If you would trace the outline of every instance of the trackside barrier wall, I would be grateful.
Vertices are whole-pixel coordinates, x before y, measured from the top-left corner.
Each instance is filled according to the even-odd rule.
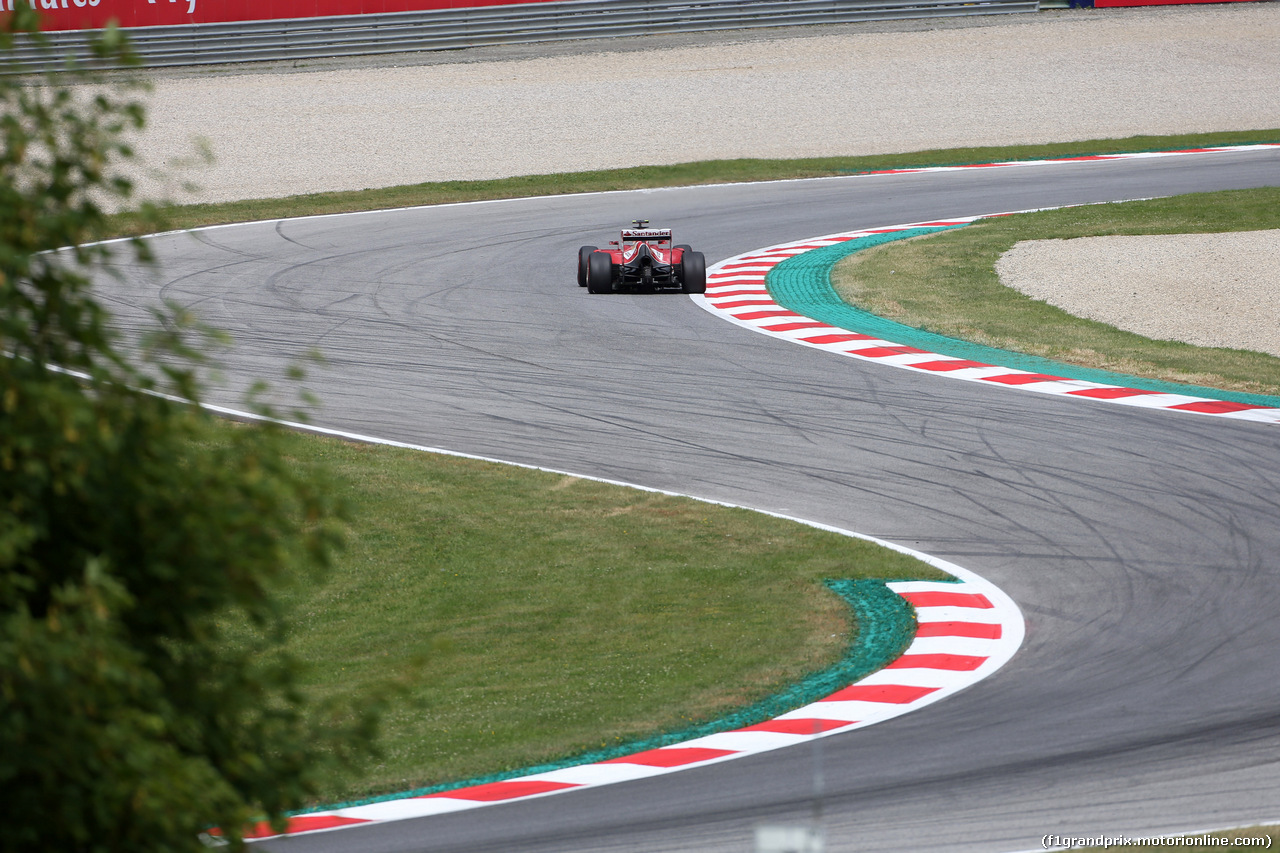
[[[334,17],[432,11],[492,6],[509,6],[534,4],[548,0],[0,0],[0,10],[10,9],[15,2],[31,3],[38,11],[44,31],[103,28],[112,19],[123,27],[161,26],[227,23],[246,21],[281,21],[301,18]]]
[[[328,14],[333,4],[344,2],[351,8],[395,3],[442,4],[452,0],[353,0],[268,0],[250,6],[214,0],[47,0],[16,0],[58,6],[41,12],[47,29],[66,28],[48,33],[60,52],[85,59],[90,31],[71,28],[77,26],[102,26],[99,10],[126,2],[180,19],[171,25],[129,26],[131,42],[148,67],[162,67],[382,54],[576,39],[738,29],[1035,12],[1040,0],[757,0],[552,0],[484,6],[485,0],[466,0],[468,8],[433,8],[360,14]],[[229,10],[313,9],[317,12],[284,19],[202,22],[195,20],[220,8]],[[19,45],[4,72],[40,70],[41,58],[31,45]],[[115,15],[125,27],[140,16]],[[15,0],[0,0],[3,9]]]
[[[1165,5],[1174,5],[1227,2],[1262,2],[1266,0],[1093,0],[1092,5],[1099,8],[1110,7],[1119,7]]]

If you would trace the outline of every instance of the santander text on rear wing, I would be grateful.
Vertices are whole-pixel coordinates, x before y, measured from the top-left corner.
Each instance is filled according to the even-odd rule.
[[[645,228],[641,229],[622,229],[621,234],[622,242],[651,241],[664,241],[669,242],[672,238],[672,229],[662,229]]]

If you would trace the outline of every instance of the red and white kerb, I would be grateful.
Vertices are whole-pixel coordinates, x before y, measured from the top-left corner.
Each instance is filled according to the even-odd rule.
[[[791,746],[891,719],[951,695],[995,672],[1014,655],[1024,636],[1024,623],[1016,604],[992,584],[955,566],[931,558],[931,563],[965,578],[959,582],[895,582],[887,585],[914,606],[919,624],[916,637],[902,656],[885,668],[818,701],[757,724],[619,758],[421,796],[414,796],[291,817],[285,834],[322,831],[395,820],[425,817],[645,778]],[[265,824],[252,831],[248,837],[259,839],[275,836]]]
[[[946,377],[1069,397],[1084,398],[1147,408],[1165,409],[1280,424],[1280,409],[1182,394],[1143,390],[1016,369],[935,353],[870,335],[851,332],[789,310],[771,299],[764,280],[776,264],[809,251],[872,235],[893,233],[919,228],[963,225],[985,217],[974,216],[841,233],[783,244],[751,252],[719,262],[708,269],[706,295],[691,295],[691,299],[711,313],[751,330],[835,354]]]

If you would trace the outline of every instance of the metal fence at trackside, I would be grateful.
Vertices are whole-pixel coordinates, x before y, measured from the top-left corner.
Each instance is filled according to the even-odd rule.
[[[740,29],[1035,12],[1040,0],[985,0],[979,3],[956,0],[654,0],[570,0],[566,2],[546,2],[387,14],[129,28],[128,33],[137,52],[149,68],[383,54],[576,39]],[[46,34],[61,54],[88,58],[86,31],[65,31]],[[41,70],[43,59],[33,46],[20,43],[3,70],[11,73]]]

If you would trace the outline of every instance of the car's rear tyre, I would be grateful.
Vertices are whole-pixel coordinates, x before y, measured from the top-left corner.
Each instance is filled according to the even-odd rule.
[[[682,255],[681,266],[681,280],[683,292],[689,294],[701,294],[706,292],[706,275],[705,256],[699,252],[687,251]]]
[[[680,244],[673,247],[673,249],[677,250],[692,251],[692,246],[685,244]]]
[[[612,263],[611,258],[607,253],[595,252],[588,255],[588,264],[586,285],[589,293],[595,294],[612,292],[613,288],[612,275]]]
[[[594,251],[598,248],[594,246],[584,246],[579,249],[577,277],[578,286],[582,287],[586,287],[587,283],[588,265],[589,258]]]

